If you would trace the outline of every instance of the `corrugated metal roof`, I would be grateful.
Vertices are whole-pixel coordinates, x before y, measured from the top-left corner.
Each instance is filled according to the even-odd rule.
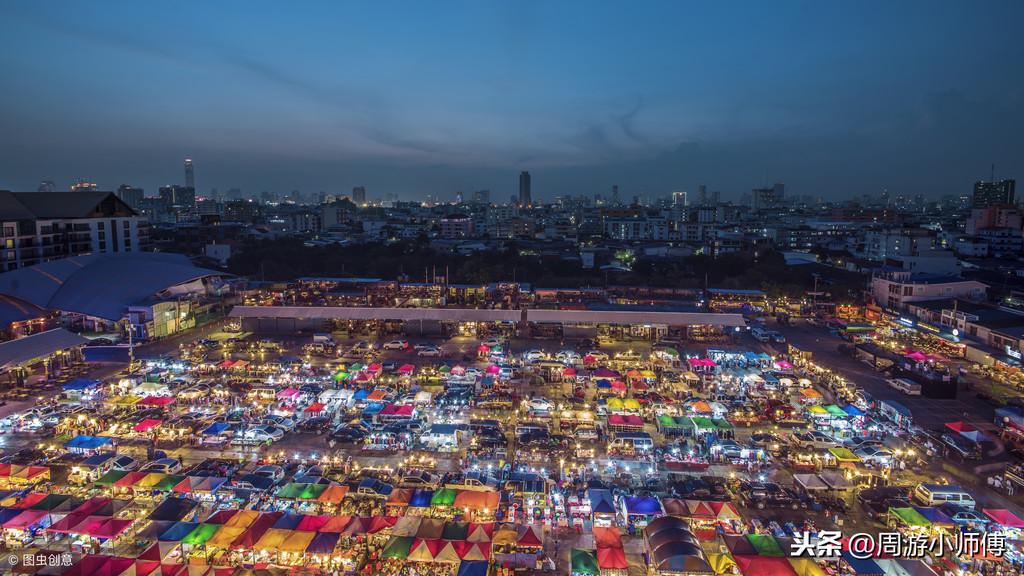
[[[170,287],[201,278],[220,275],[225,273],[196,267],[184,255],[163,253],[134,252],[130,253],[84,255],[49,262],[0,274],[0,293],[28,302],[44,309],[74,312],[115,321],[122,318],[130,305],[145,301],[157,293]]]
[[[235,306],[229,315],[234,317],[306,319],[395,320],[478,321],[499,321],[516,322],[522,319],[523,310],[419,308],[324,307],[254,306]],[[588,323],[686,325],[710,325],[734,327],[742,327],[746,325],[741,314],[656,312],[652,311],[594,311],[529,309],[525,311],[526,320],[534,322],[569,322]]]
[[[59,328],[6,342],[0,344],[0,367],[9,368],[40,358],[50,355],[58,350],[62,350],[84,344],[89,340],[62,328]]]

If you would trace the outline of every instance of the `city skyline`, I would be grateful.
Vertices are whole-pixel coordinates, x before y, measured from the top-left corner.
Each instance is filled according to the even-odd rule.
[[[80,176],[111,190],[128,183],[154,195],[160,185],[183,183],[181,160],[195,158],[197,193],[240,187],[247,196],[265,191],[343,194],[363,185],[372,197],[443,198],[487,188],[497,200],[517,194],[520,171],[532,173],[534,199],[601,193],[618,183],[624,196],[662,197],[703,184],[734,201],[754,188],[784,180],[791,194],[837,199],[882,192],[930,197],[965,194],[996,165],[998,178],[1018,178],[1022,167],[1016,137],[1024,123],[1024,81],[1009,73],[1024,53],[1010,32],[1023,10],[1017,3],[926,3],[891,6],[881,15],[872,6],[752,5],[739,20],[729,10],[700,6],[616,8],[526,4],[421,9],[413,6],[398,22],[380,7],[317,5],[300,14],[228,4],[191,10],[65,4],[55,16],[30,5],[8,5],[1,27],[13,46],[1,58],[13,82],[0,98],[10,136],[0,146],[0,189],[35,190],[43,179],[55,181],[62,190]],[[74,105],[70,104],[59,86],[75,86]],[[288,45],[263,42],[259,38],[288,38]]]

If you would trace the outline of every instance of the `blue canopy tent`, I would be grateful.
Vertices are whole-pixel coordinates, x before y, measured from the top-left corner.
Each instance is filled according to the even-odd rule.
[[[149,514],[148,519],[155,521],[178,521],[183,518],[196,507],[197,503],[191,499],[170,497],[166,499]]]
[[[608,490],[604,489],[589,489],[588,494],[592,513],[597,514],[615,514],[615,510],[612,493]]]
[[[371,391],[364,389],[360,389],[355,392],[352,397],[353,401],[365,400],[369,395]]]
[[[486,576],[488,569],[488,561],[480,560],[475,560],[471,561],[462,561],[459,566],[457,576]]]
[[[609,380],[605,379],[601,379],[596,381],[596,386],[597,388],[604,389],[611,388],[611,383]]]
[[[288,511],[282,514],[273,525],[272,528],[291,530],[295,530],[302,520],[304,515]]]
[[[215,422],[205,429],[203,430],[202,435],[214,436],[222,433],[230,428],[230,424],[225,422]]]
[[[325,533],[317,534],[307,547],[305,552],[308,554],[332,554],[341,535],[340,533]]]
[[[650,496],[628,496],[623,498],[623,504],[627,515],[660,515],[664,513],[661,503],[656,497]]]
[[[851,404],[849,404],[842,408],[849,416],[854,417],[860,417],[866,415],[862,410]]]
[[[84,435],[79,435],[65,442],[64,447],[70,451],[77,452],[96,450],[104,446],[111,444],[113,440],[107,437],[90,436]]]
[[[433,491],[428,489],[415,489],[410,498],[409,507],[422,508],[429,507],[433,497]]]
[[[749,352],[743,352],[744,359],[749,362],[759,362],[761,359],[757,353]]]
[[[884,576],[885,572],[873,559],[860,559],[855,557],[847,551],[842,551],[842,560],[859,576]]]
[[[171,526],[170,528],[160,535],[159,540],[165,542],[179,542],[194,530],[199,524],[196,522],[192,522],[180,521]]]
[[[102,380],[97,380],[85,378],[76,378],[63,384],[63,391],[83,391],[97,386],[101,384]]]

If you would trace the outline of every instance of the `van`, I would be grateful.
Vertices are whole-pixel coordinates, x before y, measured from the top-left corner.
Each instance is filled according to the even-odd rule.
[[[896,378],[887,380],[887,384],[891,387],[907,395],[921,395],[922,391],[921,385],[905,378]]]
[[[920,503],[927,506],[938,506],[946,503],[956,506],[973,510],[976,505],[974,498],[960,486],[955,485],[933,484],[926,484],[922,483],[917,486],[914,491],[914,499]]]
[[[545,433],[549,433],[549,428],[547,424],[543,423],[535,423],[526,422],[516,425],[515,432],[516,437],[521,437],[528,434]]]
[[[654,449],[654,444],[653,440],[649,434],[644,432],[624,432],[615,434],[615,437],[608,443],[608,451],[649,452]]]
[[[761,342],[768,343],[771,339],[771,331],[766,328],[762,326],[755,326],[751,328],[751,335],[756,339]]]

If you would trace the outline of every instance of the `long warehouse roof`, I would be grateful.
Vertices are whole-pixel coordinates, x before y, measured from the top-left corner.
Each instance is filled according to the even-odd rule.
[[[473,321],[499,321],[516,322],[522,320],[524,310],[514,310],[427,308],[320,307],[262,306],[235,306],[229,314],[234,317],[257,318],[313,319]],[[588,323],[686,325],[711,325],[731,327],[742,327],[746,325],[741,314],[625,311],[605,311],[553,310],[527,309],[524,313],[527,321],[556,323],[561,322]]]
[[[235,306],[229,315],[238,317],[305,319],[389,320],[483,321],[499,321],[516,322],[522,319],[522,310],[466,309],[432,308],[391,308],[369,307],[312,307],[290,306]]]

